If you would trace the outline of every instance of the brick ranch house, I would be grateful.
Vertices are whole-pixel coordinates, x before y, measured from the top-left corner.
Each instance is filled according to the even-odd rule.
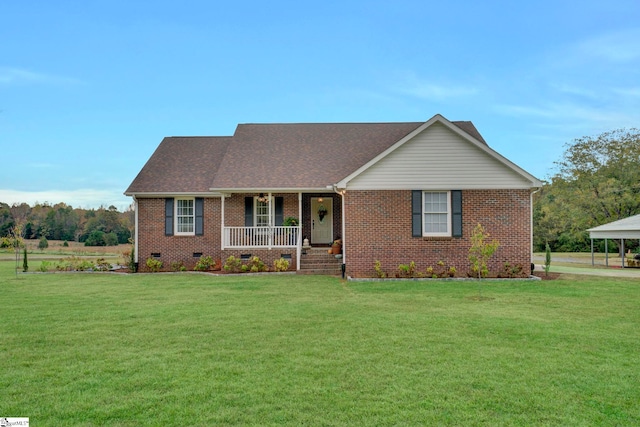
[[[146,268],[145,262],[150,256],[161,260],[165,268],[178,261],[191,269],[202,254],[223,262],[230,256],[259,256],[268,266],[283,256],[291,260],[290,269],[301,270],[310,251],[302,245],[306,238],[312,248],[326,248],[339,237],[343,244],[342,266],[348,275],[355,277],[373,276],[375,260],[380,260],[383,270],[393,274],[399,265],[414,261],[421,272],[441,261],[464,275],[471,269],[468,257],[472,230],[479,222],[501,244],[489,265],[491,271],[501,271],[505,264],[520,265],[529,273],[532,250],[532,193],[542,185],[540,181],[489,147],[472,123],[467,121],[450,121],[438,114],[425,122],[388,123],[256,124],[240,124],[232,137],[166,137],[124,193],[135,200],[135,255],[142,271]],[[299,226],[283,226],[290,216],[299,220]]]

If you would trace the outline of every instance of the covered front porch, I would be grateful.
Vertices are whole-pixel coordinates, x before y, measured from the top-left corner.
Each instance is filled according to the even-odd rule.
[[[296,270],[300,270],[300,260],[304,242],[308,242],[309,246],[316,247],[330,246],[333,241],[343,236],[343,203],[341,194],[334,192],[301,192],[293,193],[264,191],[260,192],[224,194],[221,203],[221,249],[225,251],[238,250],[247,251],[251,249],[260,250],[288,249],[296,251]]]

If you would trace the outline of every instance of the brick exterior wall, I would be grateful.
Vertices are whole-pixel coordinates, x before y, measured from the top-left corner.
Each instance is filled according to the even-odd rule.
[[[374,277],[374,260],[380,260],[384,271],[393,277],[399,265],[414,261],[421,272],[441,261],[456,268],[459,276],[466,276],[470,269],[468,258],[471,233],[479,222],[493,238],[499,240],[500,246],[490,261],[489,268],[494,275],[502,271],[506,263],[522,266],[524,273],[530,273],[531,252],[530,191],[526,190],[462,190],[463,238],[434,238],[412,237],[411,191],[347,191],[345,195],[345,221],[346,237],[343,248],[346,259],[347,274],[356,277]],[[283,254],[291,254],[290,269],[296,269],[296,250],[289,248],[221,250],[221,199],[206,197],[204,205],[204,234],[200,236],[164,236],[164,198],[138,199],[138,255],[140,271],[147,271],[146,260],[153,253],[159,253],[165,270],[169,270],[172,262],[182,262],[190,271],[199,259],[192,254],[201,253],[222,262],[232,255],[238,257],[242,254],[258,256],[269,266]],[[225,226],[244,226],[244,194],[235,194],[225,199]],[[277,194],[284,197],[283,217],[299,217],[297,194]],[[310,234],[309,200],[319,195],[304,194],[303,200],[302,236]],[[341,201],[338,195],[321,194],[333,198],[335,236],[341,235]]]
[[[492,237],[500,242],[500,246],[489,262],[489,270],[493,275],[504,270],[505,263],[522,266],[524,273],[530,274],[531,252],[530,191],[526,190],[462,190],[462,208],[463,238],[436,238],[412,237],[411,191],[347,191],[345,195],[346,229],[345,253],[347,273],[354,277],[374,277],[374,261],[380,259],[383,271],[393,277],[399,264],[408,264],[414,260],[418,271],[425,272],[428,266],[435,267],[439,260],[456,268],[458,276],[466,276],[471,268],[468,258],[472,231],[479,222]]]
[[[290,269],[295,269],[296,263],[296,250],[287,248],[261,249],[248,248],[221,251],[221,198],[204,198],[204,233],[200,236],[165,236],[164,224],[165,220],[165,198],[140,198],[138,202],[138,249],[139,271],[148,271],[146,260],[154,254],[160,253],[159,259],[163,264],[163,271],[170,271],[172,262],[182,262],[188,270],[193,270],[199,258],[193,255],[200,253],[205,256],[211,256],[214,261],[224,262],[231,255],[239,257],[243,254],[250,254],[258,257],[269,266],[273,266],[273,261],[280,258],[284,254],[291,254]],[[244,226],[244,194],[237,194],[225,199],[225,226]],[[289,216],[298,217],[298,194],[276,194],[284,197],[283,214],[285,218]]]

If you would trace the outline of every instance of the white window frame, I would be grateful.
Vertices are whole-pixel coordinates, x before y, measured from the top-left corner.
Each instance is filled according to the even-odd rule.
[[[195,198],[176,198],[174,205],[174,214],[175,222],[174,227],[175,231],[175,235],[185,235],[183,236],[195,235]],[[191,215],[187,215],[179,214],[179,206],[182,201],[191,201]],[[191,218],[191,231],[180,231],[180,222],[181,218]]]
[[[423,233],[424,237],[452,237],[452,214],[451,191],[439,190],[430,190],[422,192],[421,209],[422,213],[421,217]],[[427,232],[426,229],[425,219],[428,214],[443,214],[446,212],[430,211],[425,211],[425,193],[434,194],[439,194],[446,193],[447,209],[446,214],[446,218],[447,232]]]
[[[253,221],[254,226],[259,227],[267,227],[272,226],[275,222],[275,211],[273,207],[273,203],[274,201],[273,196],[268,197],[266,204],[268,209],[268,223],[264,224],[258,225],[258,217],[266,215],[258,215],[258,209],[259,205],[258,196],[254,196]]]

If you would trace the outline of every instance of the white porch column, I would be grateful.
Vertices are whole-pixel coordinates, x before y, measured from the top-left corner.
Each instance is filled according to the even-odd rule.
[[[296,257],[297,264],[296,267],[296,271],[300,270],[300,266],[301,260],[300,261],[302,250],[301,251],[302,241],[302,194],[300,191],[298,194],[298,217],[299,221],[298,228],[299,226],[298,232],[298,236],[296,244],[297,244],[296,251],[297,256]]]
[[[225,246],[225,208],[225,196],[224,193],[221,197],[221,250],[224,250]]]

